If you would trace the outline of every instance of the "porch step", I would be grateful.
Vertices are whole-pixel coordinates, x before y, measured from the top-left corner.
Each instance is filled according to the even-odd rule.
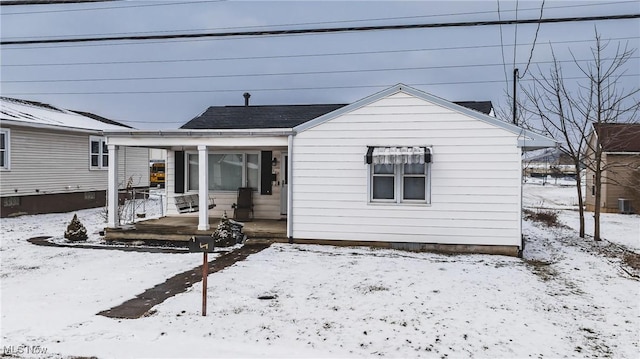
[[[218,219],[210,219],[210,229],[206,231],[201,231],[197,229],[197,218],[191,217],[165,217],[163,218],[155,219],[138,222],[131,226],[120,228],[109,228],[105,229],[105,240],[110,241],[157,241],[186,242],[193,236],[204,236],[211,235],[214,231],[218,224]],[[277,240],[286,238],[286,221],[272,220],[255,220],[253,221],[244,223],[243,233],[250,239],[258,239]]]

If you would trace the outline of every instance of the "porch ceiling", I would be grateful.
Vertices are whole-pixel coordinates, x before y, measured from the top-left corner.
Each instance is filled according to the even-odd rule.
[[[116,132],[105,132],[107,145],[156,148],[195,147],[201,145],[213,147],[287,147],[288,143],[287,136],[293,132],[280,130],[278,133],[262,131],[254,133],[227,132],[211,131],[204,131],[190,134],[184,133],[162,133]],[[196,132],[194,131],[184,131],[187,132]]]

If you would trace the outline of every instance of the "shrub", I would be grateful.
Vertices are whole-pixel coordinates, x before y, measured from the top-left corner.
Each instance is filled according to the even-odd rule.
[[[558,220],[558,211],[556,211],[545,209],[540,209],[540,208],[535,211],[530,210],[526,209],[523,211],[525,219],[530,220],[537,222],[542,223],[550,227],[559,227],[561,226]]]
[[[71,222],[67,227],[67,229],[65,232],[64,237],[70,241],[83,241],[88,238],[86,229],[82,223],[78,220],[77,214],[75,214]]]

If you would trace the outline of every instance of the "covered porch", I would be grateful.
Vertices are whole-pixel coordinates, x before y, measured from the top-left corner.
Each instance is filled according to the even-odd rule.
[[[291,206],[290,198],[291,160],[291,147],[293,136],[290,130],[277,129],[243,130],[180,130],[165,131],[116,131],[105,133],[109,157],[107,201],[107,227],[105,231],[107,240],[134,239],[159,240],[188,240],[191,235],[212,235],[223,213],[233,219],[240,188],[251,189],[253,200],[250,219],[240,221],[245,223],[245,233],[250,238],[288,238],[291,231],[291,224],[288,220]],[[119,161],[117,152],[120,147],[135,147],[158,148],[167,150],[167,157],[165,183],[166,197],[163,213],[167,216],[159,219],[142,221],[131,225],[123,224],[119,217],[117,194]],[[198,201],[195,211],[183,214],[177,201],[186,196]]]

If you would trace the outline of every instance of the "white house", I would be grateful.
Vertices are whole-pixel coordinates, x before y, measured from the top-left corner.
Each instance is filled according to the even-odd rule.
[[[102,131],[128,128],[128,126],[85,112],[72,111],[37,102],[1,97],[0,102],[0,196],[2,201],[0,211],[2,217],[23,214],[32,214],[70,211],[80,209],[105,206],[109,160]],[[119,152],[121,160],[118,164],[120,176],[117,181],[117,188],[123,188],[131,177],[133,187],[149,187],[148,149],[122,148]]]
[[[168,214],[178,214],[171,199],[188,192],[199,194],[200,208],[206,208],[208,196],[214,196],[218,205],[215,209],[197,212],[199,230],[209,230],[209,215],[218,215],[235,201],[238,186],[254,188],[255,217],[267,219],[286,218],[289,241],[317,243],[366,243],[418,250],[443,250],[516,254],[522,249],[521,228],[521,153],[525,150],[555,146],[555,141],[482,113],[401,84],[390,88],[348,105],[248,106],[212,107],[179,129],[170,131],[107,131],[106,135],[110,154],[122,146],[162,147],[168,150],[167,176]],[[110,168],[110,197],[115,187],[117,172],[113,162]],[[117,226],[116,211],[110,211],[109,226]],[[227,114],[243,112],[242,121]]]

